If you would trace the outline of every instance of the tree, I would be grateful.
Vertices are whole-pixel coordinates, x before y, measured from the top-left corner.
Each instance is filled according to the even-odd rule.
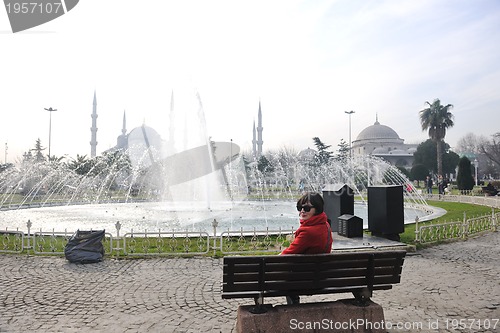
[[[104,152],[102,156],[106,167],[110,171],[122,171],[126,173],[126,174],[130,174],[132,168],[132,164],[129,155],[120,150],[117,150],[112,152]]]
[[[35,162],[41,162],[45,161],[45,158],[42,152],[46,149],[41,145],[41,140],[38,138],[35,143],[35,148],[30,150],[35,152],[34,158]],[[25,155],[28,156],[29,154]]]
[[[443,158],[443,170],[444,174],[454,174],[459,163],[460,157],[459,155],[452,151],[448,151],[448,149],[444,150],[446,151],[443,155],[442,160]],[[445,143],[445,145],[449,147],[450,146]]]
[[[459,190],[463,191],[468,190],[472,190],[474,185],[474,179],[472,175],[472,171],[471,164],[470,160],[466,157],[465,156],[460,159],[458,166],[457,185],[457,186]]]
[[[474,159],[476,159],[478,163],[478,177],[482,178],[486,175],[499,175],[500,164],[496,165],[483,151],[484,148],[494,155],[493,151],[496,149],[492,146],[490,147],[491,142],[489,140],[486,136],[473,133],[468,133],[458,140],[455,151],[459,152],[461,156],[467,156],[474,164]],[[500,146],[498,152],[498,159],[500,162]]]
[[[420,164],[427,168],[428,172],[437,173],[437,147],[430,138],[419,145],[414,155],[414,159],[413,166]],[[449,174],[454,173],[457,165],[460,158],[455,152],[450,151],[450,146],[445,141],[441,141],[442,161],[442,170],[443,174]]]
[[[51,155],[53,156],[48,156],[48,161],[52,163],[59,164],[66,158],[63,156],[58,157],[55,155]]]
[[[481,144],[480,148],[481,152],[485,154],[489,160],[490,160],[500,167],[500,132],[499,132],[492,135],[492,139],[491,142],[486,142],[482,144]]]
[[[418,165],[420,164],[433,173],[437,173],[436,150],[436,146],[430,138],[418,145],[417,149],[414,154],[414,158],[413,165]]]
[[[72,160],[68,165],[69,168],[73,170],[79,175],[87,175],[90,171],[92,169],[93,165],[92,160],[88,159],[86,155],[79,155],[77,154],[75,159]]]
[[[31,163],[33,160],[33,155],[31,151],[29,151],[24,153],[23,154],[22,163]]]
[[[258,170],[264,174],[275,171],[274,170],[274,168],[270,161],[263,155],[258,159],[257,166]]]
[[[332,146],[330,145],[326,145],[318,138],[320,137],[314,137],[313,140],[316,147],[318,151],[316,154],[315,159],[317,165],[323,165],[328,163],[332,157],[333,153],[327,150]]]
[[[249,154],[243,153],[242,155],[243,163],[246,175],[248,179],[248,175],[251,170],[251,158]]]
[[[340,161],[347,161],[349,157],[349,153],[350,149],[349,144],[344,141],[344,139],[341,139],[340,143],[338,145],[338,154],[335,158],[335,160]]]
[[[409,179],[413,181],[413,180],[417,180],[417,185],[420,186],[420,181],[424,181],[429,174],[429,169],[422,164],[414,164],[412,168],[411,167],[410,175]]]
[[[0,164],[0,173],[9,169],[15,166],[13,165],[15,164],[10,163],[6,163],[4,164]]]
[[[480,135],[477,135],[473,133],[467,133],[462,137],[458,140],[456,146],[454,150],[458,152],[465,153],[472,153],[476,154],[480,153],[480,149],[481,143],[487,140],[484,136]]]
[[[400,166],[396,166],[396,167],[399,171],[400,172],[408,178],[410,178],[411,174],[410,176],[410,171],[409,171],[404,167]]]
[[[439,99],[435,99],[432,104],[427,101],[425,103],[428,107],[420,111],[420,118],[422,130],[424,131],[428,130],[429,138],[435,142],[437,149],[437,168],[438,174],[443,175],[443,167],[442,156],[443,152],[441,143],[445,137],[447,129],[454,126],[453,117],[452,113],[448,111],[454,107],[450,104],[443,106]]]

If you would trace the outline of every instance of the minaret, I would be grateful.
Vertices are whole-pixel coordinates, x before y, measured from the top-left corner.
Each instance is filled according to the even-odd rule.
[[[263,129],[262,124],[262,119],[261,104],[259,100],[258,122],[257,133],[258,134],[257,147],[257,157],[261,158],[260,157],[262,154],[262,145],[263,147],[262,133]]]
[[[96,138],[97,134],[97,130],[96,121],[98,116],[97,111],[96,92],[94,90],[93,108],[93,112],[91,116],[92,117],[91,138],[90,144],[91,146],[91,158],[94,158],[96,155],[97,140]]]
[[[122,131],[121,129],[122,134],[117,137],[117,144],[116,148],[120,150],[124,150],[128,149],[128,138],[126,134],[127,133],[126,124],[126,113],[124,109],[123,118]]]
[[[256,137],[256,132],[255,121],[254,119],[253,126],[253,139],[252,141],[253,147],[252,151],[254,159],[255,158],[257,158],[257,153],[256,144],[257,144]]]
[[[126,135],[127,130],[126,129],[126,116],[125,109],[123,115],[122,131],[122,135]]]

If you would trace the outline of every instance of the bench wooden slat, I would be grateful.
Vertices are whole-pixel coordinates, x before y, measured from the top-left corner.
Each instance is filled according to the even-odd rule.
[[[295,262],[271,263],[266,262],[266,272],[279,271],[309,271],[313,269],[318,265],[320,265],[322,270],[331,269],[340,269],[355,268],[366,267],[368,260],[362,259],[364,260],[350,261],[328,262],[299,263]]]
[[[366,277],[351,277],[347,278],[325,279],[320,281],[305,283],[304,281],[296,280],[279,280],[265,281],[263,284],[263,290],[276,289],[294,290],[303,289],[305,285],[312,289],[318,289],[330,287],[336,287],[364,285],[366,286],[368,282]],[[249,281],[247,282],[239,282],[229,285],[224,286],[224,291],[235,291],[242,290],[246,291],[254,289],[256,290],[260,290],[260,283],[257,281]],[[383,277],[378,277],[374,279],[374,285],[391,283],[392,282],[396,282],[392,276],[387,276]]]
[[[374,290],[391,289],[393,284],[400,282],[403,263],[407,251],[372,251],[368,252],[361,252],[309,255],[260,256],[240,257],[224,257],[222,292],[223,298],[247,298],[282,296],[291,294],[306,295],[346,292],[360,293],[365,290],[369,290],[369,294]]]
[[[224,266],[224,270],[226,270],[231,273],[239,273],[254,272],[258,271],[259,267],[259,263],[242,265],[238,263],[231,263],[230,265]]]
[[[367,268],[356,268],[354,269],[346,269],[331,271],[321,271],[317,272],[313,271],[305,272],[293,272],[293,274],[289,271],[266,272],[266,281],[278,281],[283,280],[298,281],[302,281],[303,283],[307,283],[311,281],[329,278],[366,277],[367,272]],[[232,275],[227,274],[223,275],[223,283],[234,282],[244,282],[259,281],[259,274],[255,272],[253,273],[240,273]],[[382,274],[392,274],[392,269],[387,268],[379,269],[376,270]],[[230,276],[232,280],[228,280]]]
[[[295,293],[299,295],[316,295],[319,291],[321,295],[322,294],[343,293],[361,291],[367,286],[362,286],[354,287],[350,286],[348,287],[326,288],[319,290],[311,290],[307,289],[297,290]],[[222,299],[241,298],[254,298],[260,296],[261,292],[251,291],[245,292],[226,292],[222,294]],[[286,296],[290,294],[290,291],[280,290],[268,290],[263,292],[264,297],[275,297]],[[388,285],[380,285],[374,286],[374,290],[387,290],[392,289],[392,285],[390,284]]]
[[[363,285],[366,286],[368,282],[366,276],[352,277],[353,276],[345,278],[336,278],[322,279],[314,283],[312,280],[302,281],[304,280],[269,280],[264,282],[263,287],[264,290],[277,289],[282,289],[291,291],[293,290],[304,289],[304,284],[308,285],[310,289],[317,289],[333,287],[339,287]],[[245,291],[256,290],[260,290],[259,285],[259,281],[254,280],[252,281],[240,281],[230,285],[226,284],[224,286],[224,291],[236,291],[240,290]],[[373,280],[373,286],[400,283],[400,276],[386,275],[381,275],[379,276],[375,276]]]
[[[330,277],[350,277],[365,276],[367,271],[366,266],[362,268],[342,269],[336,269],[322,270],[317,273],[313,271],[285,271],[283,270],[270,272],[266,269],[266,279],[271,280],[279,280],[285,278],[295,280],[313,280],[315,277],[320,279]],[[374,267],[374,272],[375,276],[380,275],[399,275],[402,271],[402,266],[388,266]],[[243,281],[257,281],[259,278],[259,274],[254,271],[248,271],[248,273],[239,273],[232,274],[233,278],[232,278],[234,282]],[[223,282],[227,282],[227,277],[231,274],[223,274]],[[289,273],[293,272],[293,274]]]

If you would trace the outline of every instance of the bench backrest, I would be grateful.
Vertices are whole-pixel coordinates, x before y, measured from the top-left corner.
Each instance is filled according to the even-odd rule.
[[[284,292],[292,292],[296,291],[306,295],[308,290],[312,291],[317,290],[331,289],[351,291],[356,288],[381,289],[392,284],[399,283],[404,259],[406,251],[375,251],[306,255],[285,255],[237,257],[224,257],[222,291],[227,293],[248,292],[263,292],[277,290]]]

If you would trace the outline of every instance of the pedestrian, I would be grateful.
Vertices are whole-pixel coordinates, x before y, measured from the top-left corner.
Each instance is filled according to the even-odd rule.
[[[444,188],[445,190],[446,184],[441,174],[440,176],[439,174],[438,179],[438,192],[440,195],[444,195],[445,193]]]
[[[432,194],[433,181],[431,177],[428,175],[426,178],[426,184],[427,192],[428,194]]]
[[[321,195],[315,192],[308,192],[298,199],[296,206],[299,216],[300,227],[295,232],[295,236],[290,246],[282,251],[280,255],[293,254],[309,254],[330,253],[332,245],[332,231],[327,216],[324,211],[324,201]],[[294,296],[287,296],[287,304],[298,304],[300,301],[298,294]]]

